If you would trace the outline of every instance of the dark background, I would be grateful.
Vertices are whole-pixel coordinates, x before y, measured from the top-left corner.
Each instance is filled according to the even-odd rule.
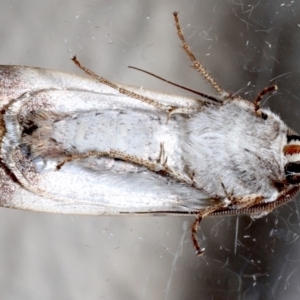
[[[0,209],[0,281],[1,299],[241,299],[299,299],[300,290],[299,203],[297,199],[286,206],[263,218],[256,220],[246,217],[207,218],[201,225],[198,236],[207,249],[204,258],[197,258],[192,247],[189,228],[194,219],[178,217],[100,217],[57,215]],[[2,0],[0,4],[0,63],[35,66],[82,74],[69,59],[75,54],[89,68],[112,81],[125,83],[171,93],[187,95],[186,93],[143,74],[127,69],[128,64],[143,68],[169,79],[203,92],[211,92],[208,86],[194,70],[190,68],[191,64],[182,50],[173,24],[172,11],[178,11],[185,35],[194,52],[223,88],[252,100],[265,87],[275,83],[280,87],[278,93],[263,103],[281,116],[291,128],[300,132],[299,116],[300,110],[299,92],[300,20],[300,3],[296,1],[283,2],[275,1],[210,1],[188,0],[160,1],[132,0],[100,1],[84,0],[68,1],[54,0],[40,1]]]

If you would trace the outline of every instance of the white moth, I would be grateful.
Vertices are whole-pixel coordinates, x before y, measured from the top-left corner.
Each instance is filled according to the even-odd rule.
[[[185,41],[178,20],[178,15],[174,13],[178,33],[183,47],[197,69],[219,94],[215,98],[201,94],[200,100],[158,93],[137,88],[116,85],[86,69],[74,58],[75,63],[93,77],[84,78],[43,69],[17,66],[0,66],[0,94],[1,116],[0,120],[1,154],[0,184],[1,188],[0,206],[46,212],[99,215],[144,214],[159,215],[192,214],[197,216],[192,228],[192,239],[198,255],[203,253],[196,239],[196,230],[202,218],[210,215],[231,214],[249,214],[255,217],[262,216],[288,201],[299,191],[300,175],[300,137],[290,130],[280,118],[269,110],[259,106],[262,95],[275,90],[275,86],[262,91],[253,104],[223,91],[195,58]]]

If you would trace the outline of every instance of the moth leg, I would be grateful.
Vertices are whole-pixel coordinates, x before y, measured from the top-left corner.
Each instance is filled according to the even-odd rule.
[[[201,221],[202,219],[211,215],[215,215],[214,213],[220,210],[219,215],[224,214],[225,215],[227,211],[243,210],[243,214],[247,213],[247,209],[251,208],[253,206],[259,205],[264,200],[263,196],[254,195],[249,195],[242,197],[235,197],[230,194],[226,192],[226,196],[230,201],[228,208],[224,207],[224,204],[220,205],[215,205],[208,208],[200,211],[197,215],[196,219],[192,225],[191,229],[192,233],[192,240],[194,247],[196,250],[196,256],[202,256],[205,249],[201,249],[201,248],[196,235]],[[238,208],[233,209],[229,208],[233,206]]]
[[[192,62],[194,67],[208,82],[218,93],[224,96],[224,98],[228,98],[230,97],[229,93],[228,93],[222,89],[212,77],[206,70],[203,66],[196,58],[192,52],[190,47],[187,43],[184,37],[184,35],[180,25],[178,16],[178,12],[173,12],[175,23],[177,30],[177,34],[181,42],[182,46],[182,47]]]
[[[198,240],[196,236],[197,231],[200,223],[204,217],[212,216],[235,215],[243,215],[247,214],[253,217],[257,218],[265,215],[271,212],[275,209],[285,204],[298,194],[300,189],[300,186],[295,186],[290,189],[282,193],[275,201],[266,203],[262,202],[263,197],[253,196],[249,195],[241,198],[237,201],[239,205],[246,203],[244,207],[239,206],[237,209],[230,209],[230,207],[225,207],[221,205],[216,205],[208,208],[199,212],[195,221],[192,226],[192,239],[194,247],[196,250],[196,254],[199,256],[203,255],[205,249],[201,249]],[[249,204],[249,198],[253,199],[251,200]]]
[[[165,153],[164,143],[160,143],[160,151],[158,159],[156,160],[158,164],[159,163],[165,166],[167,163],[168,158]]]
[[[185,176],[179,172],[168,166],[167,165],[167,158],[161,163],[159,163],[143,159],[140,158],[135,156],[126,154],[116,150],[111,150],[110,153],[110,157],[115,158],[117,158],[146,168],[156,173],[169,176],[174,179],[178,181],[186,184],[192,186],[194,186],[194,182],[187,176]]]
[[[56,167],[57,170],[61,169],[63,165],[69,162],[76,160],[88,158],[93,156],[98,157],[106,157],[123,160],[123,161],[131,163],[139,166],[144,167],[158,174],[169,176],[174,179],[178,181],[186,184],[190,186],[195,186],[194,181],[189,177],[167,166],[167,158],[163,159],[162,163],[155,161],[151,161],[137,157],[137,156],[127,154],[123,152],[116,150],[111,149],[110,151],[91,151],[84,153],[72,154],[67,157],[60,163]],[[164,153],[163,147],[161,145],[161,152]],[[159,155],[163,158],[162,154]],[[157,159],[161,159],[160,157]]]
[[[230,193],[228,193],[227,189],[226,189],[224,184],[221,180],[221,185],[226,196],[228,200],[232,201],[233,199],[232,198],[232,194]]]
[[[218,211],[217,210],[210,214],[210,216],[220,216],[229,215],[233,216],[244,215],[249,215],[256,218],[266,215],[276,209],[284,205],[289,202],[298,194],[300,190],[300,186],[296,185],[289,188],[280,193],[280,194],[276,200],[271,202],[261,202],[255,205],[249,206],[245,208],[239,208],[233,209],[229,207],[224,207]]]
[[[244,196],[242,197],[236,197],[231,200],[231,205],[235,206],[239,209],[248,208],[254,205],[260,204],[265,198],[262,196],[253,194],[251,195]]]
[[[123,88],[100,76],[99,76],[87,68],[82,65],[76,57],[75,55],[72,59],[75,64],[87,74],[89,75],[99,82],[112,88],[118,91],[119,93],[138,100],[145,103],[162,110],[168,112],[172,110],[178,108],[174,106],[165,105],[157,101],[156,101],[144,96],[131,91]]]
[[[260,106],[262,98],[268,93],[277,91],[278,89],[277,85],[273,85],[273,86],[268,87],[262,90],[258,95],[254,102],[254,107],[255,113],[258,117],[262,117],[264,119],[266,116],[265,117],[260,109]]]
[[[260,203],[265,199],[263,196],[255,194],[251,194],[244,196],[237,197],[227,191],[222,181],[221,183],[222,187],[226,196],[229,201],[229,202],[228,206],[231,207],[231,206],[236,207],[239,209],[247,208]]]
[[[192,235],[191,234],[193,244],[196,251],[196,255],[200,257],[201,256],[203,255],[205,249],[203,248],[201,249],[200,245],[197,238],[197,231],[202,220],[204,218],[210,215],[216,211],[223,208],[223,206],[221,205],[215,205],[202,210],[197,214],[196,219],[192,225],[191,229]]]
[[[168,116],[167,121],[170,119],[173,114],[192,114],[200,111],[199,110],[199,109],[192,108],[178,107],[173,109],[168,112]]]

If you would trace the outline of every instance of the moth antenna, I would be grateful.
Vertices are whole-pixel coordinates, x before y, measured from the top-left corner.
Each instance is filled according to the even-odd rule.
[[[90,76],[99,82],[105,85],[110,87],[115,90],[124,95],[138,100],[142,102],[146,103],[157,108],[168,112],[175,108],[175,107],[168,106],[160,103],[157,101],[151,99],[142,95],[136,93],[127,89],[121,87],[108,80],[101,76],[99,76],[89,69],[82,65],[75,55],[72,59],[72,60],[76,65],[88,75]]]
[[[268,93],[277,91],[278,89],[277,85],[273,85],[271,86],[266,88],[261,91],[258,95],[254,102],[254,109],[257,116],[265,118],[264,117],[260,109],[260,106],[262,98]]]
[[[212,96],[210,96],[200,92],[194,90],[178,84],[170,81],[166,79],[154,74],[150,72],[136,67],[130,66],[127,67],[133,69],[134,69],[138,71],[142,72],[154,77],[167,83],[182,89],[198,95],[209,100],[219,103],[223,102],[219,100]]]
[[[173,12],[175,23],[177,30],[177,34],[181,42],[182,46],[182,47],[192,62],[194,67],[209,83],[217,92],[227,98],[231,95],[222,89],[213,78],[206,70],[203,66],[196,58],[191,50],[190,46],[189,46],[184,37],[183,32],[180,25],[178,16],[178,12]]]

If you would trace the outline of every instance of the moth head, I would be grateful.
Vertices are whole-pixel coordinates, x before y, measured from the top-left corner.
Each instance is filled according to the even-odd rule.
[[[285,166],[285,171],[286,179],[289,184],[295,185],[300,184],[300,136],[295,134],[292,135],[288,135],[287,138],[287,143],[284,147],[283,151],[286,157],[288,162]]]

